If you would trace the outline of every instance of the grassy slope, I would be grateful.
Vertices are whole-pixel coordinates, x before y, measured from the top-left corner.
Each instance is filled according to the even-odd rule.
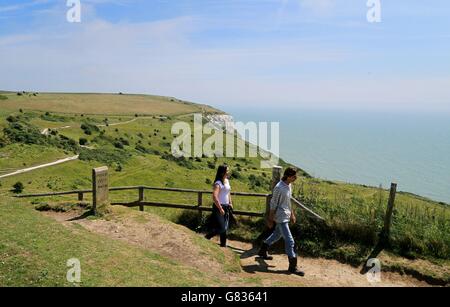
[[[203,107],[207,111],[213,112],[218,111],[208,106],[203,106],[194,104],[169,97],[154,96],[148,95],[129,95],[107,94],[66,94],[46,93],[35,96],[24,95],[20,96],[14,93],[4,94],[9,99],[0,101],[0,108],[15,111],[21,108],[24,110],[34,110],[64,113],[69,111],[72,114],[122,114],[132,115],[137,114],[156,115],[160,114],[169,115],[198,112]],[[127,103],[123,104],[126,98]]]
[[[334,234],[332,238],[311,226],[305,218],[301,219],[300,241],[302,250],[310,254],[350,260],[360,260],[367,255],[375,240],[374,236],[380,229],[389,191],[357,185],[338,183],[302,177],[294,188],[295,194],[325,217]],[[121,172],[111,170],[111,185],[142,185],[209,189],[210,185],[205,181],[214,176],[215,170],[208,168],[207,162],[213,163],[213,159],[204,159],[200,162],[192,162],[195,169],[188,169],[170,161],[163,160],[159,155],[138,153],[133,148],[139,143],[144,146],[161,152],[170,151],[171,134],[169,129],[178,118],[174,117],[170,120],[162,121],[158,118],[139,118],[134,122],[124,125],[105,127],[105,136],[113,138],[126,138],[131,144],[124,148],[134,156],[124,165]],[[402,249],[406,250],[408,256],[419,257],[426,257],[434,261],[433,248],[445,257],[450,244],[450,225],[448,217],[449,209],[436,202],[408,194],[398,194],[393,229],[393,234],[398,249],[393,252],[403,254]],[[92,167],[103,165],[103,163],[77,161],[2,180],[0,189],[4,194],[17,181],[22,181],[25,185],[25,192],[57,191],[90,187],[90,172]],[[238,191],[266,192],[270,176],[270,170],[264,171],[259,169],[259,158],[245,160],[219,159],[216,163],[227,162],[235,170],[241,168],[241,178],[233,180],[233,190]],[[46,121],[40,117],[41,113],[34,112],[32,123],[41,128],[71,125],[70,129],[60,130],[60,133],[77,140],[80,136],[87,138],[93,147],[105,148],[112,145],[92,142],[98,133],[87,137],[79,127],[82,120],[86,120],[87,116],[67,115],[67,119],[60,122]],[[197,195],[191,195],[155,192],[149,192],[146,199],[196,204]],[[244,219],[239,228],[233,231],[234,235],[247,239],[255,239],[262,223],[251,219]],[[190,215],[178,210],[164,209],[148,209],[171,220],[193,226],[195,222]],[[234,198],[237,209],[257,211],[264,211],[265,203],[263,199],[245,198]],[[92,121],[100,123],[107,117],[110,123],[128,121],[135,116],[108,116],[89,116]],[[137,193],[115,193],[111,195],[114,200],[134,201]],[[253,186],[248,177],[249,173],[260,177],[263,183],[261,187]],[[181,114],[182,110],[173,108],[169,114]],[[12,112],[3,110],[0,115],[4,118]],[[10,145],[0,150],[0,154],[11,149]],[[203,198],[205,204],[211,201],[207,195]],[[330,247],[323,242],[334,241]],[[23,105],[15,105],[16,110]],[[6,125],[4,119],[0,123]]]
[[[0,220],[0,228],[2,236],[0,243],[0,286],[71,286],[66,280],[67,269],[66,265],[67,259],[76,258],[80,260],[82,273],[82,286],[204,286],[223,285],[219,279],[163,257],[155,253],[99,235],[94,234],[81,227],[66,227],[51,219],[43,216],[31,206],[1,198],[0,216],[7,217]],[[221,250],[217,248],[211,242],[199,242],[194,238],[193,242],[208,251],[212,257],[219,259],[224,258]],[[223,262],[226,270],[237,270],[236,263]]]

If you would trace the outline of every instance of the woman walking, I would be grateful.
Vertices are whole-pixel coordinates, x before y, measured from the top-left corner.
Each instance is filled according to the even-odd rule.
[[[230,212],[233,208],[231,196],[231,187],[229,182],[230,168],[226,165],[219,166],[213,186],[213,210],[212,217],[214,224],[211,231],[204,237],[208,240],[217,235],[220,235],[220,243],[221,247],[226,247],[227,236],[227,232],[229,227],[230,216]]]

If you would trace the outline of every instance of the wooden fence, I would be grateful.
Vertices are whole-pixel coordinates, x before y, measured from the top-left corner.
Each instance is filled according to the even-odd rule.
[[[159,207],[179,209],[194,210],[198,211],[200,213],[204,211],[212,211],[212,207],[203,206],[203,194],[212,194],[212,191],[174,188],[164,188],[144,186],[130,186],[128,187],[115,187],[109,188],[109,192],[120,191],[126,191],[135,190],[138,192],[138,196],[137,200],[129,203],[123,202],[116,202],[112,201],[111,205],[116,206],[135,207],[139,207],[140,211],[144,211],[144,207]],[[157,202],[145,201],[145,190],[185,193],[192,193],[197,194],[197,204],[180,204]],[[78,190],[72,191],[21,195],[15,196],[18,198],[26,198],[49,197],[69,195],[78,195],[78,201],[84,201],[84,194],[93,194],[92,190]],[[240,192],[233,192],[230,194],[236,196],[255,197],[264,198],[266,201],[266,205],[270,200],[271,194],[250,193]],[[235,210],[234,214],[238,215],[256,217],[264,217],[266,212],[255,212],[241,211]]]
[[[157,207],[192,210],[195,210],[201,213],[205,211],[209,212],[213,211],[211,206],[203,206],[203,194],[212,194],[212,191],[175,188],[164,188],[144,186],[129,186],[127,187],[113,187],[109,188],[109,192],[120,191],[125,191],[136,190],[138,193],[138,197],[136,201],[125,203],[127,202],[116,202],[112,201],[111,205],[116,206],[135,207],[139,207],[140,211],[144,211],[144,207]],[[149,201],[145,201],[145,191],[147,190],[197,194],[197,204],[180,204],[168,203]],[[262,217],[266,216],[266,209],[270,202],[272,194],[253,193],[241,192],[232,192],[231,195],[235,196],[254,197],[265,198],[265,207],[261,208],[262,212],[256,212],[242,211],[236,210],[232,212],[236,215],[255,217]],[[49,197],[71,195],[78,195],[78,201],[84,201],[84,194],[93,194],[92,190],[76,190],[74,191],[58,192],[22,195],[15,196],[18,198],[26,198]],[[305,206],[300,202],[294,198],[291,199],[293,203],[313,216],[320,220],[324,220],[323,218]]]

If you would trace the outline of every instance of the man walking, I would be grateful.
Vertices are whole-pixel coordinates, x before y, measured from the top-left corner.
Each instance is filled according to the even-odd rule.
[[[289,227],[289,222],[296,223],[296,218],[295,213],[291,206],[291,201],[292,191],[291,184],[297,180],[297,171],[292,168],[287,168],[281,181],[276,186],[274,189],[270,205],[270,212],[268,220],[268,227],[273,228],[275,222],[276,224],[275,231],[265,240],[258,254],[261,257],[266,260],[272,260],[273,258],[268,255],[268,248],[278,241],[283,237],[285,244],[285,249],[289,262],[289,272],[297,275],[304,276],[305,273],[297,269],[297,255],[295,249],[295,242]]]

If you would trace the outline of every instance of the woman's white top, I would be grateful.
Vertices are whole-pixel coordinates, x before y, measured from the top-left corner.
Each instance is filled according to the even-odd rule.
[[[215,185],[218,185],[220,187],[219,196],[218,194],[219,202],[223,205],[229,205],[230,203],[230,195],[231,187],[228,179],[226,179],[224,185],[221,181],[217,181],[216,180]]]

